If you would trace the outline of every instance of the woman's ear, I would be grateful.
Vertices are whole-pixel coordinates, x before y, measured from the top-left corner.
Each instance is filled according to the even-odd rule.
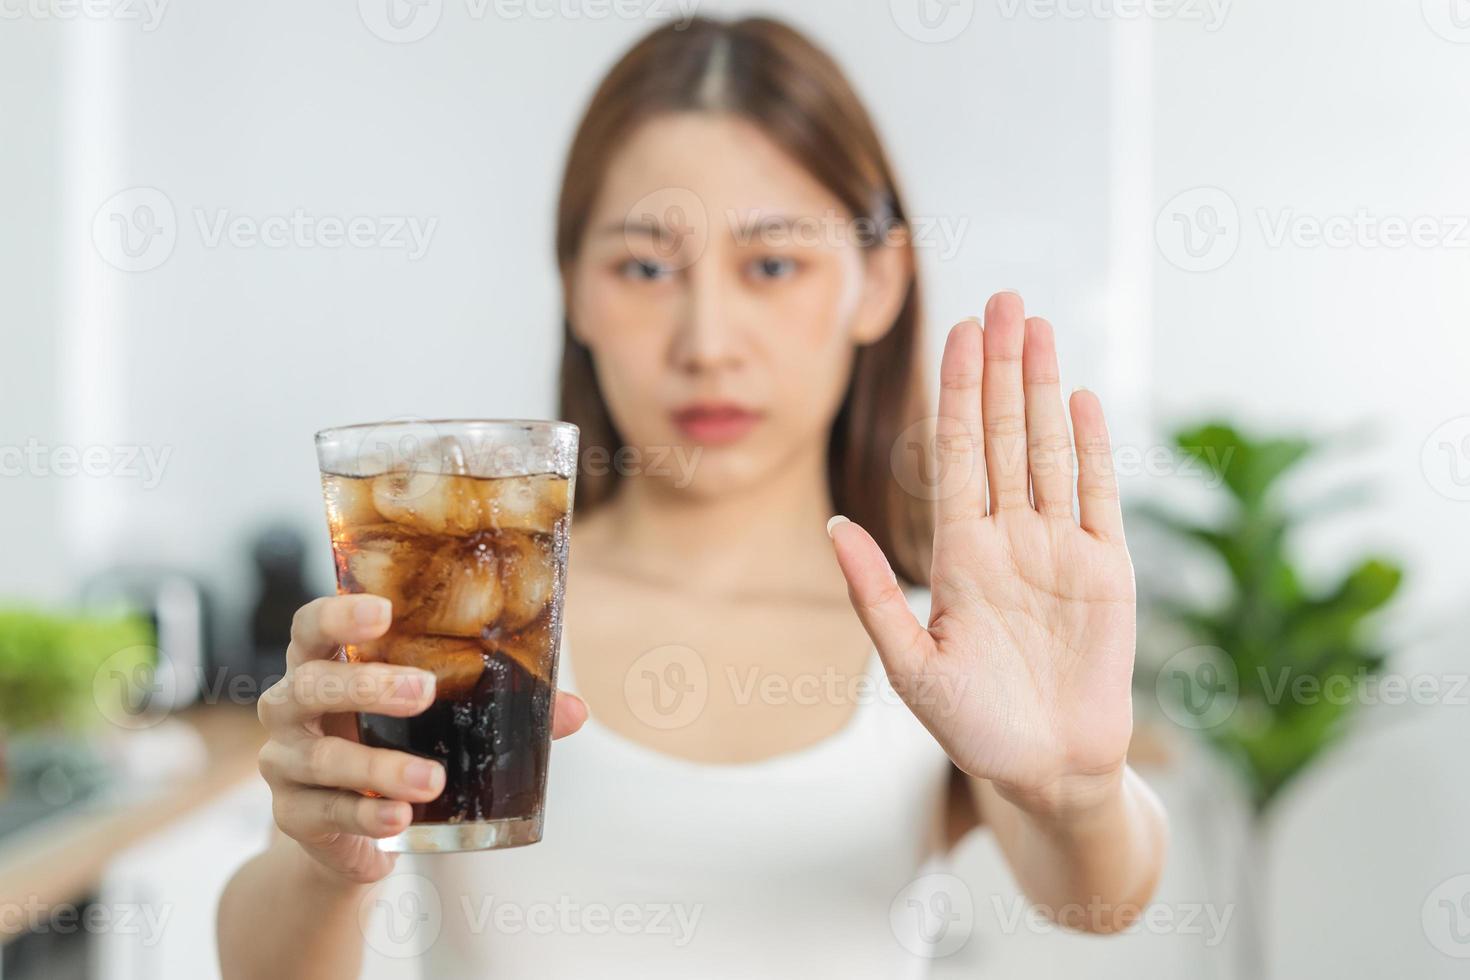
[[[905,230],[902,235],[890,233],[883,243],[866,250],[864,257],[864,287],[853,325],[853,341],[859,345],[867,345],[882,339],[893,326],[907,296],[914,276],[913,253]]]

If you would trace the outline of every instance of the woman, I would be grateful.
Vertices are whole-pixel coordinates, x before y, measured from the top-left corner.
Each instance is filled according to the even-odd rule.
[[[696,22],[653,32],[615,65],[593,98],[572,145],[559,206],[557,244],[566,305],[561,414],[582,427],[584,449],[562,659],[556,735],[588,729],[555,750],[544,844],[522,850],[420,858],[410,868],[438,902],[424,972],[438,976],[895,976],[914,972],[945,923],[925,923],[926,864],[969,822],[988,825],[1029,897],[1044,907],[1086,909],[1067,923],[1104,932],[1123,927],[1151,895],[1162,861],[1166,825],[1157,801],[1126,765],[1135,623],[1133,584],[1101,407],[1088,391],[1071,394],[1069,439],[1050,326],[1006,292],[948,334],[933,439],[927,435],[919,349],[919,293],[902,199],[869,118],[833,62],[791,29],[770,21]],[[220,949],[226,976],[355,976],[360,966],[364,896],[395,864],[371,844],[404,828],[412,801],[432,800],[444,783],[438,764],[349,742],[350,719],[315,700],[313,679],[372,671],[380,682],[356,708],[413,715],[432,699],[432,674],[329,660],[339,645],[381,635],[390,610],[374,596],[317,599],[297,615],[286,678],[260,711],[270,734],[260,766],[273,791],[279,834],[232,881],[220,906]]]

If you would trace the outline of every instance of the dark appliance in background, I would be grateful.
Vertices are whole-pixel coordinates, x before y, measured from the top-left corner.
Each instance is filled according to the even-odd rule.
[[[306,582],[306,543],[299,531],[286,523],[267,526],[254,539],[251,548],[258,589],[249,618],[248,645],[250,652],[250,672],[257,683],[257,690],[264,690],[284,673],[286,665],[285,651],[290,640],[292,622],[296,610],[314,597]]]
[[[306,585],[306,543],[301,533],[287,523],[267,525],[248,539],[253,585],[247,606],[223,625],[216,623],[215,605],[204,583],[184,571],[164,567],[125,566],[108,569],[87,580],[79,595],[82,608],[109,613],[125,607],[149,620],[157,637],[158,666],[140,709],[167,713],[199,702],[234,701],[248,695],[251,702],[282,675],[294,612],[315,595]],[[249,679],[248,685],[236,680],[242,676]]]

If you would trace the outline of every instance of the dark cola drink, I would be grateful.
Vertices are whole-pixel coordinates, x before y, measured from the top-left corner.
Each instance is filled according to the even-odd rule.
[[[361,742],[439,760],[446,769],[446,789],[436,800],[413,806],[413,826],[381,845],[390,850],[452,850],[512,846],[540,839],[571,506],[571,479],[558,473],[489,477],[418,469],[361,477],[322,473],[340,593],[378,594],[392,601],[393,624],[384,638],[346,649],[349,660],[414,666],[436,675],[435,699],[427,711],[407,719],[361,713],[357,725]]]

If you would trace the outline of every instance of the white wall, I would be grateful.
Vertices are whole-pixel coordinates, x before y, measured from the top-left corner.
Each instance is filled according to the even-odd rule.
[[[1422,447],[1446,421],[1470,414],[1470,232],[1454,219],[1470,216],[1470,129],[1464,99],[1470,91],[1470,43],[1453,43],[1430,26],[1449,24],[1450,3],[1293,1],[1236,3],[1216,33],[1176,21],[1159,21],[1155,38],[1155,209],[1192,213],[1199,195],[1171,207],[1175,195],[1204,185],[1222,189],[1238,209],[1238,250],[1203,256],[1209,271],[1185,272],[1164,255],[1180,258],[1177,240],[1165,234],[1154,272],[1152,396],[1159,421],[1222,412],[1258,427],[1330,432],[1364,421],[1375,430],[1377,448],[1354,464],[1332,463],[1330,473],[1368,475],[1378,484],[1378,501],[1363,511],[1338,516],[1301,536],[1307,568],[1320,577],[1370,548],[1399,556],[1410,570],[1403,599],[1390,618],[1397,674],[1439,685],[1431,704],[1369,704],[1359,732],[1281,801],[1271,840],[1269,940],[1279,977],[1462,976],[1470,944],[1449,945],[1445,910],[1430,898],[1443,885],[1457,901],[1470,885],[1453,879],[1470,871],[1464,755],[1470,712],[1457,686],[1467,673],[1464,641],[1470,487],[1456,485],[1451,465],[1470,466],[1470,442],[1452,459],[1435,445],[1425,468]],[[1273,245],[1268,235],[1287,211],[1317,222],[1363,210],[1376,219],[1430,217],[1459,238],[1454,247],[1373,248],[1362,236],[1347,247]]]
[[[1220,30],[1211,34],[1179,22],[1159,22],[1156,49],[1156,208],[1192,187],[1213,186],[1228,192],[1239,212],[1238,251],[1214,271],[1184,272],[1160,256],[1155,271],[1152,393],[1159,419],[1224,411],[1257,426],[1332,431],[1363,421],[1376,429],[1378,450],[1370,462],[1382,494],[1374,507],[1304,542],[1324,566],[1369,545],[1400,554],[1412,569],[1405,607],[1422,626],[1463,605],[1467,591],[1464,556],[1470,540],[1470,506],[1435,489],[1452,483],[1448,457],[1438,454],[1430,474],[1421,467],[1421,448],[1443,422],[1470,414],[1470,228],[1457,228],[1457,247],[1274,247],[1268,235],[1285,213],[1317,221],[1364,211],[1378,219],[1440,219],[1448,234],[1470,213],[1470,183],[1463,174],[1470,147],[1464,100],[1470,88],[1470,48],[1435,34],[1418,3],[1297,0],[1293,3],[1237,2]],[[1451,5],[1424,0],[1425,11]]]
[[[42,439],[57,431],[59,406],[53,369],[58,357],[59,286],[57,217],[61,189],[54,172],[60,158],[60,113],[62,93],[61,32],[49,23],[6,24],[0,32],[0,209],[0,445],[23,449],[31,437]],[[52,481],[15,475],[0,476],[0,498],[9,560],[0,561],[0,595],[20,590],[34,595],[56,596],[64,589],[64,561],[58,547],[59,508]]]

